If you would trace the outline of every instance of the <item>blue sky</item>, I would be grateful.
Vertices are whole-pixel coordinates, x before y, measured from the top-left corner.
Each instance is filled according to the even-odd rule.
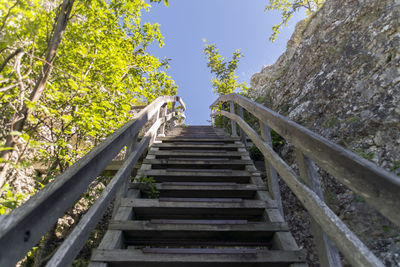
[[[216,99],[216,95],[212,92],[211,83],[211,74],[206,65],[206,60],[203,53],[204,45],[202,39],[206,39],[208,44],[215,43],[223,57],[230,58],[235,49],[240,49],[245,56],[241,59],[236,73],[240,82],[245,82],[249,85],[250,78],[255,73],[260,71],[263,66],[273,64],[285,50],[286,44],[294,29],[295,23],[304,17],[304,13],[296,14],[274,43],[267,40],[271,33],[272,26],[280,22],[280,14],[276,12],[263,12],[268,0],[170,0],[169,7],[160,4],[152,3],[151,12],[143,14],[142,22],[157,22],[161,24],[160,28],[165,40],[165,45],[162,49],[155,45],[150,47],[149,52],[162,59],[166,57],[172,59],[168,73],[175,81],[178,86],[178,95],[182,97],[187,106],[185,123],[189,125],[208,125],[210,117],[209,105]]]

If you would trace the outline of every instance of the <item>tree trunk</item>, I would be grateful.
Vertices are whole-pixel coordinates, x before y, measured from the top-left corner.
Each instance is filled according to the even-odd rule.
[[[35,84],[35,86],[31,94],[29,99],[34,102],[38,101],[44,90],[48,79],[51,73],[53,64],[57,51],[59,45],[66,28],[72,8],[73,8],[74,0],[64,0],[61,6],[57,19],[53,35],[47,48],[46,55],[46,60],[43,66],[40,74]],[[12,123],[10,129],[21,132],[31,111],[24,103],[20,111],[22,119]],[[0,157],[7,161],[9,161],[12,157],[16,143],[12,135],[8,135],[6,138],[6,142],[5,147],[10,147],[14,149],[10,150],[0,151]],[[0,189],[6,181],[7,170],[10,168],[9,163],[4,163],[0,172]]]

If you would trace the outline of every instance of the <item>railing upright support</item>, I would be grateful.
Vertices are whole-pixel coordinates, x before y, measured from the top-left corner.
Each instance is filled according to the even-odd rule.
[[[119,204],[121,201],[121,199],[125,197],[127,193],[129,181],[129,178],[125,180],[116,194],[115,199],[112,216],[114,216],[118,210]],[[135,147],[137,144],[138,135],[137,133],[127,145],[126,151],[125,155],[124,160],[127,160],[130,155],[135,148]]]
[[[172,129],[174,127],[175,123],[175,109],[176,101],[174,101],[170,104],[172,104],[172,108],[171,113],[172,113],[172,117],[170,125],[170,129]]]
[[[265,167],[268,180],[268,187],[271,195],[274,200],[276,200],[278,207],[279,210],[283,217],[283,210],[280,191],[279,186],[278,180],[278,176],[276,171],[270,163],[265,159],[264,158],[265,163]],[[263,121],[259,120],[261,132],[261,136],[264,141],[272,148],[272,144],[271,131],[270,129]]]
[[[168,106],[166,103],[163,108],[162,106],[160,109],[160,112],[158,118],[166,117],[167,116]],[[157,136],[164,137],[165,137],[165,132],[166,122],[162,124],[160,128],[160,134]]]
[[[240,129],[240,133],[241,141],[244,145],[246,148],[247,146],[247,137],[243,129],[241,127]],[[244,116],[243,107],[242,108],[239,104],[238,106],[238,112],[240,117],[244,120]]]
[[[233,137],[237,137],[237,133],[236,122],[233,120],[231,120],[232,131],[232,135]],[[235,114],[235,110],[234,101],[230,101],[230,112],[234,114]]]
[[[334,244],[314,219],[310,217],[311,229],[314,237],[314,241],[316,246],[321,266],[338,266],[342,266],[338,250]],[[316,193],[321,200],[324,200],[324,198],[320,183],[319,176],[314,162],[306,156],[305,156],[301,150],[296,149],[296,158],[298,166],[300,173],[300,177],[303,181],[305,183]]]

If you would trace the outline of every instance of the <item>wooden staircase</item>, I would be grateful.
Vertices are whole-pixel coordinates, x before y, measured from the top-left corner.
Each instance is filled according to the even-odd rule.
[[[223,130],[207,126],[176,127],[167,137],[159,137],[151,147],[136,177],[153,177],[156,182],[155,187],[159,194],[158,198],[150,199],[144,184],[134,182],[130,184],[126,197],[121,199],[120,204],[98,249],[93,251],[90,266],[175,266],[306,266],[304,254],[297,246],[275,202],[271,198],[264,183],[254,166],[243,144],[236,138],[229,137]]]
[[[329,207],[325,201],[320,181],[319,169],[327,172],[358,195],[393,223],[400,227],[400,180],[396,175],[383,169],[354,153],[293,122],[277,113],[241,95],[233,93],[220,97],[209,107],[213,110],[211,117],[220,116],[230,119],[231,132],[234,137],[240,131],[241,140],[246,141],[248,137],[264,156],[266,168],[268,190],[253,165],[243,144],[223,131],[204,126],[178,127],[165,138],[164,132],[167,124],[184,119],[185,104],[179,96],[161,96],[145,107],[131,120],[118,129],[27,201],[8,215],[0,217],[0,266],[15,266],[42,238],[78,199],[90,188],[90,184],[104,171],[110,172],[117,171],[106,187],[48,261],[45,267],[62,267],[71,265],[114,198],[113,219],[98,249],[93,252],[90,266],[219,266],[305,266],[304,257],[294,241],[282,216],[278,175],[298,199],[311,217],[310,224],[316,249],[321,266],[341,267],[343,263],[339,251],[352,266],[385,266]],[[273,150],[271,135],[272,130],[294,147],[296,162],[295,166],[290,166]],[[147,151],[149,152],[132,184],[130,180],[134,167]],[[246,121],[246,112],[259,119],[259,123],[251,126]],[[155,179],[155,185],[145,185],[145,177]],[[230,106],[230,112],[217,108],[223,103]],[[148,198],[159,191],[158,199]],[[112,161],[124,155],[124,161]]]

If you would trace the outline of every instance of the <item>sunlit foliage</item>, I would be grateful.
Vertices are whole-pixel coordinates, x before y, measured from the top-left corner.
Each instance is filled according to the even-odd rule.
[[[277,36],[280,32],[280,31],[283,26],[287,26],[288,21],[292,18],[294,13],[304,8],[308,17],[311,15],[323,5],[324,0],[269,0],[269,4],[266,6],[265,10],[276,10],[280,12],[282,20],[281,23],[273,26],[272,29],[273,32],[269,38],[272,42],[276,40]]]
[[[13,149],[16,154],[12,163],[18,163],[22,160],[40,162],[48,167],[48,174],[53,175],[64,170],[108,135],[132,118],[132,106],[136,103],[149,103],[160,95],[175,95],[177,87],[165,71],[168,67],[168,61],[159,59],[146,52],[149,45],[155,42],[161,47],[165,44],[158,23],[141,23],[141,13],[149,11],[150,5],[143,0],[124,1],[120,0],[76,0],[52,66],[52,71],[46,85],[45,90],[37,101],[31,101],[30,96],[44,64],[46,51],[55,29],[55,24],[62,1],[40,0],[8,0],[0,2],[0,121],[1,125],[0,140],[4,144],[6,137],[11,135],[18,139],[18,145]],[[15,132],[12,126],[22,118],[24,108],[30,109],[29,116],[21,131]],[[29,150],[29,158],[24,157]]]

